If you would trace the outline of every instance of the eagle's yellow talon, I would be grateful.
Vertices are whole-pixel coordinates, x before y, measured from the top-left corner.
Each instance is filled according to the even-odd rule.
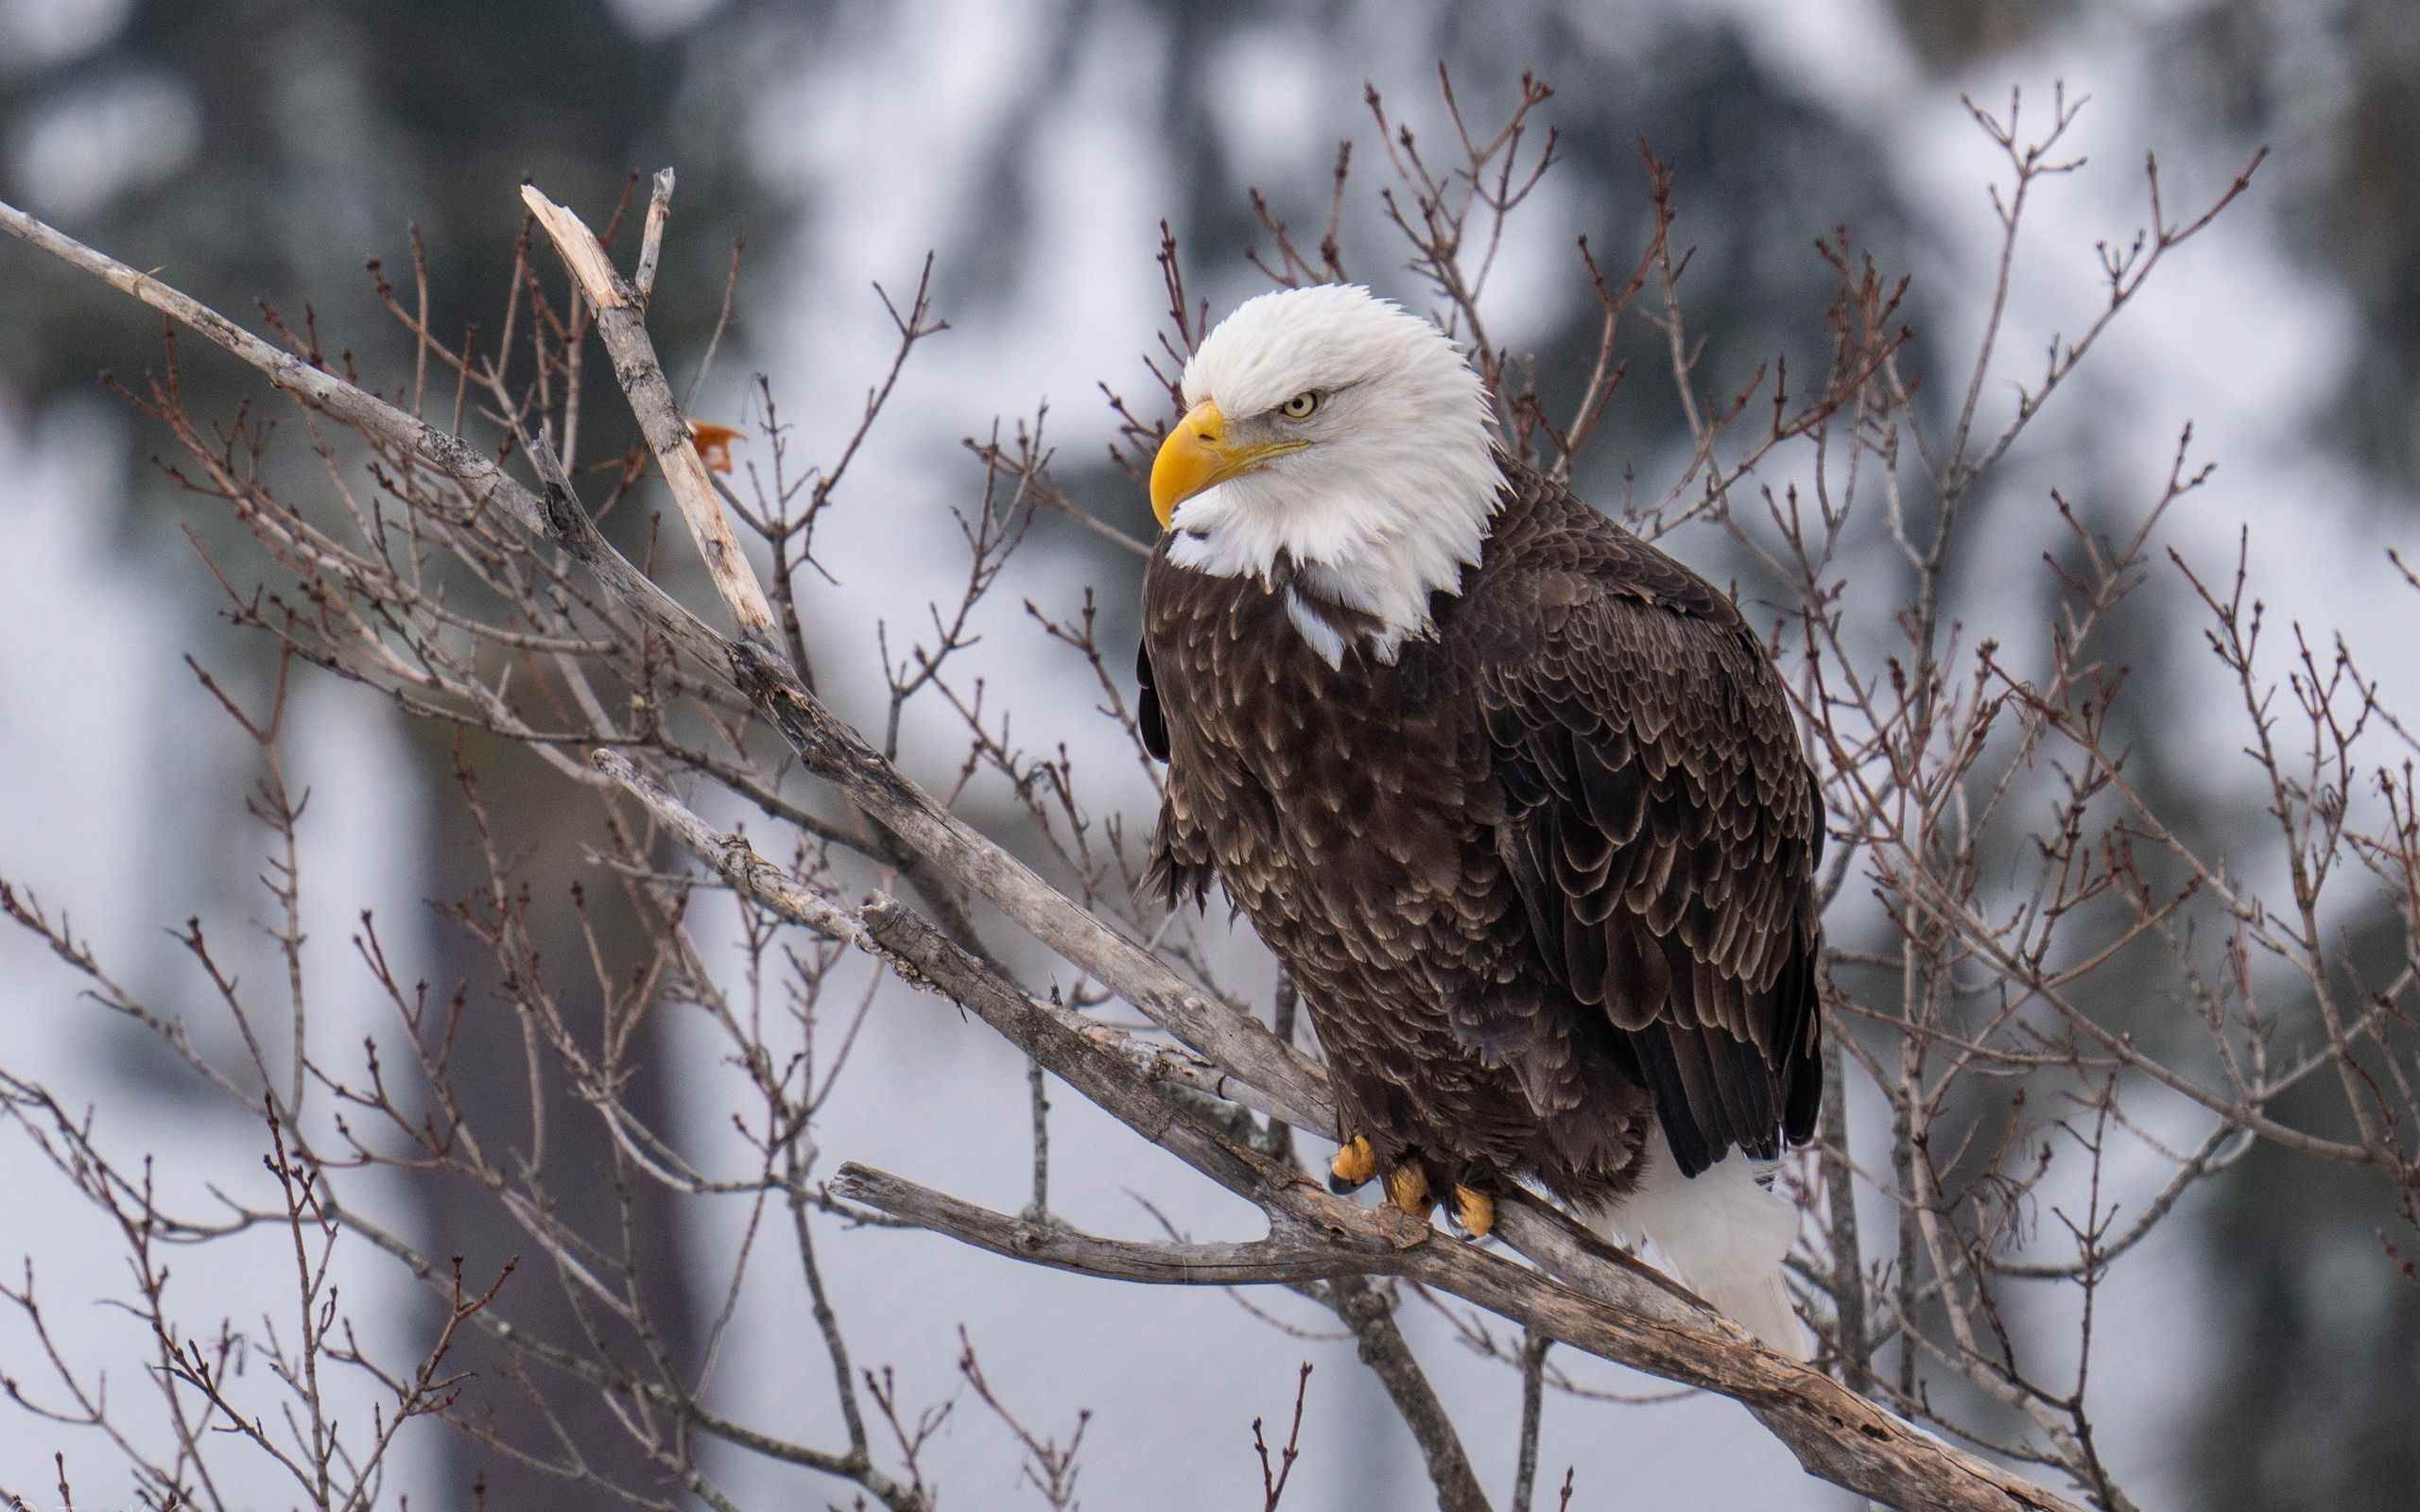
[[[1331,1161],[1330,1189],[1340,1194],[1351,1192],[1365,1184],[1377,1174],[1376,1155],[1366,1137],[1357,1136],[1337,1151]]]
[[[1492,1230],[1495,1216],[1495,1204],[1490,1195],[1458,1183],[1453,1188],[1457,1223],[1472,1240],[1484,1239]]]
[[[1403,1212],[1427,1222],[1433,1205],[1426,1168],[1415,1162],[1397,1167],[1387,1174],[1386,1184],[1390,1202]]]

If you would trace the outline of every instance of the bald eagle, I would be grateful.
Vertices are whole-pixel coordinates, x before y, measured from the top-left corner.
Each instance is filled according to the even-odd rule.
[[[1139,711],[1147,747],[1168,766],[1149,875],[1170,907],[1219,882],[1298,984],[1329,1060],[1340,1122],[1332,1173],[1340,1191],[1382,1176],[1389,1201],[1426,1221],[1439,1194],[1474,1237],[1493,1224],[1495,1194],[1528,1177],[1618,1241],[1651,1239],[1680,1279],[1769,1344],[1804,1353],[1780,1266],[1798,1228],[1795,1211],[1751,1172],[1813,1133],[1820,1095],[1815,871],[1824,841],[1821,805],[1777,671],[1732,600],[1696,574],[1495,448],[1482,382],[1436,326],[1357,286],[1328,285],[1268,293],[1239,305],[1201,345],[1183,374],[1184,415],[1157,452],[1150,490],[1163,530],[1145,576]]]

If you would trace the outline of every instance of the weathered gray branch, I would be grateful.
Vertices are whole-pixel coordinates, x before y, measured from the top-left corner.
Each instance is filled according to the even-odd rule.
[[[644,332],[644,297],[624,282],[596,237],[576,215],[527,183],[521,197],[596,310],[598,327],[621,386],[721,597],[734,613],[743,638],[769,646],[776,641],[772,610],[718,500],[687,422]],[[648,237],[660,243],[661,222],[652,200],[648,222]],[[660,181],[659,188],[668,197],[669,181]]]
[[[1449,1292],[1587,1352],[1740,1400],[1814,1473],[1893,1505],[2002,1512],[2011,1507],[2066,1509],[2074,1504],[1893,1418],[1831,1379],[1761,1347],[1651,1270],[1615,1251],[1524,1193],[1499,1202],[1497,1233],[1554,1273],[1542,1274],[1384,1209],[1365,1210],[1197,1121],[1189,1111],[1138,1085],[1106,1056],[899,904],[878,900],[861,913],[868,934],[925,982],[977,1013],[1131,1127],[1263,1209],[1272,1226],[1267,1248],[1218,1248],[1219,1283],[1234,1283],[1238,1268],[1266,1262],[1270,1281],[1299,1280],[1308,1260],[1293,1246],[1311,1240],[1332,1255],[1327,1273],[1395,1275]],[[1035,1230],[1015,1258],[1117,1279],[1193,1283],[1188,1263],[1205,1257],[1186,1249],[1141,1263],[1150,1248]],[[909,1219],[992,1249],[1003,1231],[988,1222],[959,1231],[947,1222],[971,1210],[925,1205]],[[856,1193],[869,1206],[882,1208],[879,1186]]]

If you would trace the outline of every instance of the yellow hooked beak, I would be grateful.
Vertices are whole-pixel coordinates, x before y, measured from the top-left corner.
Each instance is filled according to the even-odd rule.
[[[1262,465],[1276,456],[1303,449],[1311,443],[1305,439],[1294,438],[1240,446],[1227,445],[1225,418],[1216,403],[1206,400],[1193,407],[1170,432],[1157,454],[1150,475],[1150,494],[1153,510],[1164,529],[1167,528],[1180,503],[1219,483]]]

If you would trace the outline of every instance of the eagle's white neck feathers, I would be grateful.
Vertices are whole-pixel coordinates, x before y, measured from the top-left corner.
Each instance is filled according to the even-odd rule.
[[[1490,434],[1491,414],[1480,380],[1452,343],[1432,324],[1357,286],[1324,285],[1265,294],[1242,303],[1201,343],[1183,375],[1184,403],[1215,402],[1232,427],[1259,427],[1310,443],[1194,494],[1175,509],[1168,556],[1178,564],[1223,576],[1253,576],[1273,586],[1283,562],[1294,583],[1373,622],[1364,648],[1380,662],[1393,662],[1405,642],[1430,632],[1430,594],[1456,592],[1464,567],[1478,561],[1503,481]],[[1288,614],[1312,646],[1332,664],[1341,663],[1347,633],[1288,589]],[[1316,412],[1299,423],[1281,420],[1278,407],[1305,391],[1321,396]]]

